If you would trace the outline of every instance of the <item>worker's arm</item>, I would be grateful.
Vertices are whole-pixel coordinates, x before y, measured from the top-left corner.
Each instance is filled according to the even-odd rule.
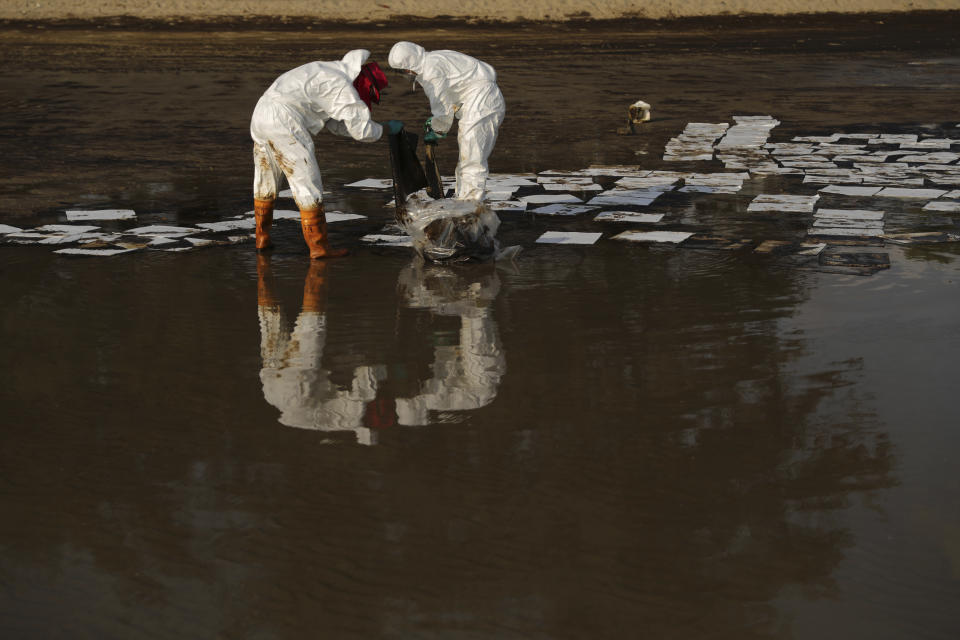
[[[429,101],[432,115],[431,126],[434,130],[440,133],[446,133],[453,126],[455,111],[454,105],[447,100],[448,84],[445,77],[439,74],[432,74],[427,77],[420,77],[419,81]]]
[[[369,109],[361,101],[360,105],[347,105],[339,109],[337,114],[325,123],[325,127],[332,133],[354,139],[363,142],[371,142],[379,140],[383,133],[383,127],[371,118]]]

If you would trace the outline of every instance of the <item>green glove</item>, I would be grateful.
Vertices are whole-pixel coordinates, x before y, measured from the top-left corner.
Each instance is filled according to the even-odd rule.
[[[425,143],[435,144],[439,140],[446,137],[446,134],[439,133],[433,130],[432,125],[432,116],[425,121],[424,128],[425,133],[423,139]]]

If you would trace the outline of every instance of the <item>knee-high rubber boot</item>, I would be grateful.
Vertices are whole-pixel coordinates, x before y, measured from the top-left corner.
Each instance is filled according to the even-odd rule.
[[[326,309],[326,282],[325,273],[328,265],[322,261],[311,261],[304,284],[302,307],[303,312],[323,313]]]
[[[270,258],[264,255],[257,255],[257,262],[258,284],[257,290],[258,306],[263,307],[274,307],[278,306],[277,298],[274,292],[274,281],[270,262]]]
[[[272,242],[270,236],[270,229],[273,220],[274,200],[262,199],[254,199],[254,208],[256,224],[256,247],[257,251],[272,248]]]
[[[300,208],[301,224],[304,238],[308,246],[311,259],[333,258],[347,255],[348,251],[344,249],[332,249],[329,245],[327,234],[327,229],[323,204],[321,203],[315,207],[307,209]]]

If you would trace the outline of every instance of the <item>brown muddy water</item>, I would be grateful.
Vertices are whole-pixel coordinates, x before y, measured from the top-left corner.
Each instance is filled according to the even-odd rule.
[[[960,251],[956,246],[886,247],[893,267],[868,278],[783,267],[750,253],[651,247],[602,240],[589,248],[535,245],[543,230],[608,230],[591,221],[502,216],[501,241],[525,247],[511,266],[422,267],[405,250],[364,247],[358,239],[391,219],[384,194],[344,190],[350,180],[388,176],[386,143],[364,145],[326,136],[317,143],[331,209],[363,213],[368,220],[331,225],[333,242],[355,250],[350,258],[310,266],[296,225],[277,223],[277,251],[259,260],[250,245],[89,259],[54,255],[49,247],[0,247],[0,407],[0,637],[25,638],[956,638],[960,632],[960,498],[957,361],[960,354]],[[259,94],[281,71],[362,45],[382,61],[397,38],[471,52],[497,67],[509,109],[491,165],[495,173],[583,168],[592,163],[636,163],[660,169],[663,145],[689,122],[729,122],[733,113],[772,115],[782,121],[770,140],[845,130],[959,134],[956,15],[782,21],[451,29],[255,30],[230,27],[150,29],[6,25],[0,39],[0,222],[22,226],[61,221],[67,208],[134,208],[143,223],[197,223],[248,211],[252,178],[248,118]],[[673,194],[653,207],[689,227],[761,237],[795,234],[804,225],[743,214],[752,194],[816,191],[772,177],[727,196]],[[425,101],[394,76],[375,117],[422,121]],[[615,136],[631,101],[652,103],[654,116],[641,137]],[[452,172],[454,144],[444,143],[439,164]],[[956,230],[957,216],[922,223]]]

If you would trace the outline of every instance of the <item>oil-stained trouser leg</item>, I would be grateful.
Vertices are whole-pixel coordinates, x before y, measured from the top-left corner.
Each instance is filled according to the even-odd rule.
[[[269,149],[261,143],[254,143],[253,152],[255,169],[254,182],[254,208],[256,224],[256,250],[264,250],[272,247],[272,242],[270,236],[270,228],[272,224],[274,205],[277,194],[281,171]]]

